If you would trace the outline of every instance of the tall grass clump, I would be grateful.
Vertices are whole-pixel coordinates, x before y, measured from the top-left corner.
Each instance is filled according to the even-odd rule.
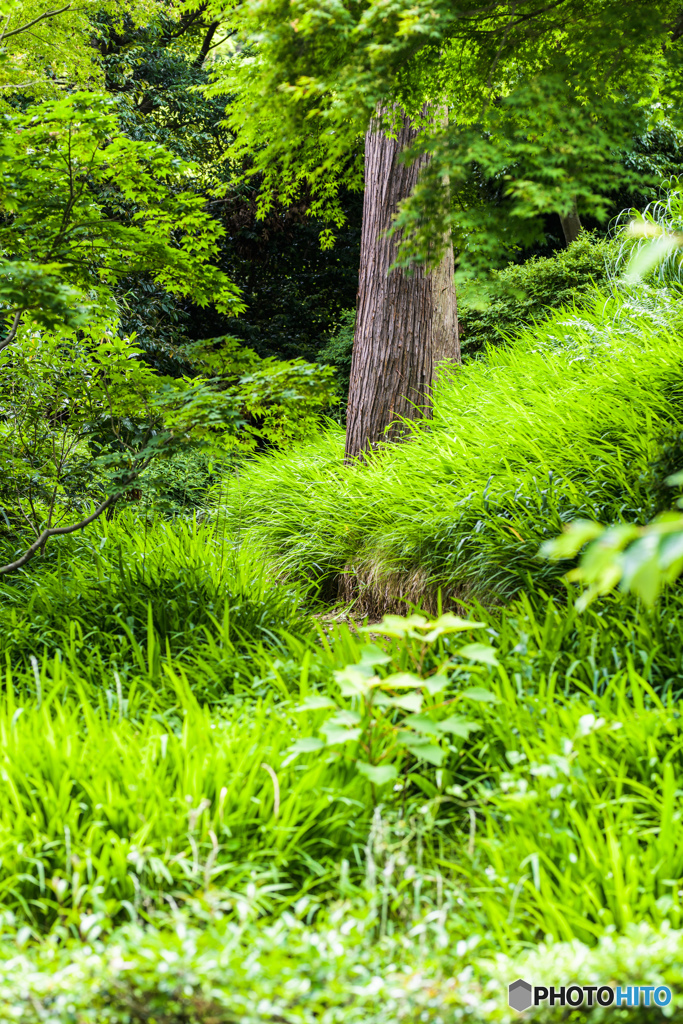
[[[216,701],[246,688],[252,693],[266,677],[273,683],[272,664],[279,654],[283,670],[298,674],[301,658],[315,635],[306,606],[306,592],[296,584],[276,584],[271,578],[262,550],[256,545],[239,547],[214,524],[179,520],[167,522],[125,512],[109,522],[101,520],[80,537],[60,539],[25,571],[0,580],[0,659],[11,673],[14,687],[33,692],[35,660],[45,678],[74,692],[114,692],[117,685],[134,689],[138,699],[165,693],[164,665],[182,665],[191,673],[196,695]],[[174,702],[172,690],[165,695]]]
[[[16,702],[10,689],[0,708],[2,754],[0,832],[0,904],[36,928],[57,924],[77,934],[83,914],[98,914],[101,923],[137,915],[166,902],[181,904],[190,894],[220,887],[228,906],[247,885],[259,883],[264,911],[284,899],[288,904],[317,886],[324,890],[338,871],[337,860],[355,842],[363,842],[364,790],[338,766],[321,759],[309,765],[283,765],[289,747],[300,734],[300,720],[270,696],[216,716],[195,704],[187,677],[181,673],[171,680],[178,690],[179,719],[171,723],[151,711],[136,721],[129,720],[127,699],[71,701],[54,689],[29,702]]]
[[[563,569],[536,558],[540,541],[561,531],[563,522],[581,516],[601,520],[644,521],[671,500],[663,480],[683,462],[683,372],[680,359],[683,306],[665,290],[642,290],[599,297],[581,313],[562,311],[522,333],[514,345],[489,351],[486,360],[458,368],[437,390],[433,420],[416,425],[408,442],[385,446],[361,464],[344,468],[342,431],[333,427],[319,440],[289,452],[261,455],[229,484],[220,510],[229,530],[266,545],[283,578],[316,579],[324,596],[355,600],[357,611],[373,614],[410,600],[435,605],[438,588],[448,597],[508,600],[529,582],[552,589]]]
[[[332,664],[352,666],[372,656],[387,684],[414,690],[419,675],[444,695],[436,710],[466,709],[467,723],[443,748],[438,767],[414,746],[398,781],[376,786],[357,768],[364,738],[353,731],[339,735],[339,720],[357,720],[358,697],[344,685],[349,669],[313,690],[303,665],[297,689],[287,698],[250,699],[218,713],[196,703],[186,674],[166,669],[178,694],[176,722],[152,712],[132,720],[126,702],[71,698],[55,687],[18,702],[10,686],[0,702],[0,906],[36,936],[46,927],[73,938],[127,919],[139,920],[201,900],[208,911],[239,920],[245,907],[262,919],[305,906],[312,917],[342,900],[373,917],[377,939],[439,920],[443,935],[459,942],[480,934],[482,948],[514,953],[522,943],[545,940],[595,942],[608,930],[624,932],[634,924],[681,927],[683,908],[676,880],[683,872],[683,836],[677,806],[677,781],[683,769],[683,731],[670,695],[663,700],[631,663],[616,672],[599,691],[577,682],[567,691],[553,669],[527,681],[503,647],[459,646],[466,635],[439,641],[382,640],[385,624],[376,628],[384,653],[368,647],[346,626],[337,627],[334,649],[322,642]],[[404,696],[379,707],[387,731],[401,714],[409,728],[431,728],[425,717],[404,714],[416,706]],[[387,747],[385,764],[398,754]]]
[[[683,259],[680,246],[680,239],[683,228],[683,192],[677,188],[665,192],[657,199],[649,203],[642,212],[637,210],[624,210],[616,220],[615,233],[619,241],[615,263],[617,272],[627,271],[635,253],[649,247],[654,258],[647,261],[646,278],[659,286],[673,287],[677,292],[683,282]],[[630,228],[637,225],[636,237]],[[652,238],[659,240],[652,249]]]

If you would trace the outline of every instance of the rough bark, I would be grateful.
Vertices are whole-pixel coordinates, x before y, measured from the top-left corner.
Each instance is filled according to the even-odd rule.
[[[566,245],[569,246],[579,235],[582,229],[582,227],[575,200],[571,209],[567,215],[560,215],[560,219],[565,239]]]
[[[351,461],[380,442],[397,439],[406,430],[400,420],[427,417],[431,414],[431,388],[438,361],[460,361],[455,294],[453,282],[453,252],[450,244],[440,266],[427,275],[421,267],[409,273],[400,268],[388,272],[396,256],[397,239],[385,237],[401,200],[410,196],[426,157],[407,165],[398,159],[402,151],[413,143],[417,133],[406,117],[397,139],[389,139],[373,124],[367,134],[365,154],[365,185],[358,298],[347,415],[346,460]]]

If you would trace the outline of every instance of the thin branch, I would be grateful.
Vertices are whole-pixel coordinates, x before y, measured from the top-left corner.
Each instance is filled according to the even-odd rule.
[[[88,517],[78,523],[63,527],[57,527],[45,529],[31,546],[17,559],[13,562],[0,567],[0,575],[10,573],[23,567],[45,544],[49,538],[53,536],[70,534],[83,529],[94,521],[111,506],[115,503],[120,495],[116,494],[109,497]]]
[[[34,523],[26,513],[21,503],[21,499],[17,499],[17,505],[20,512],[29,525],[35,537],[39,537],[39,532]]]
[[[221,45],[236,34],[237,29],[233,29],[226,34],[223,38],[214,43],[209,47],[209,51],[214,49]]]
[[[6,339],[2,342],[0,342],[0,353],[15,340],[20,320],[24,309],[22,308],[15,313],[10,330]]]
[[[71,2],[62,8],[43,13],[28,23],[21,27],[8,32],[4,32],[0,37],[0,41],[4,41],[6,39],[26,31],[39,22],[46,19],[53,17],[66,11],[71,7]]]

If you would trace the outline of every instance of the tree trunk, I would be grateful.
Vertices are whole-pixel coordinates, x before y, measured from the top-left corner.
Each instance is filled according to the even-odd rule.
[[[582,227],[577,208],[576,201],[574,201],[570,210],[566,216],[560,215],[560,219],[565,239],[566,245],[569,246],[580,234]]]
[[[405,116],[397,139],[388,138],[372,124],[366,136],[365,161],[365,185],[358,298],[347,415],[346,458],[348,463],[381,441],[392,441],[406,432],[400,418],[413,419],[431,416],[431,388],[438,361],[460,362],[452,245],[439,266],[427,275],[420,266],[409,274],[402,269],[388,270],[396,257],[397,239],[384,237],[402,200],[411,194],[426,156],[407,166],[398,159],[401,152],[415,141],[417,133]]]

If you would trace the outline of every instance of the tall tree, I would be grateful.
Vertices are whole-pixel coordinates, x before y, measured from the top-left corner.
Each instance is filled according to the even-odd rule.
[[[403,268],[393,268],[398,241],[387,234],[401,202],[412,193],[425,157],[406,162],[403,154],[413,146],[419,133],[404,114],[400,129],[393,138],[386,134],[377,118],[371,125],[365,143],[365,185],[358,300],[347,417],[346,456],[347,462],[382,440],[391,440],[404,433],[404,421],[430,415],[432,382],[439,360],[460,361],[452,245],[448,245],[440,265],[430,273],[420,266],[411,273]]]
[[[678,29],[680,1],[559,0],[545,5],[532,0],[492,0],[475,11],[460,0],[334,0],[268,0],[227,8],[224,0],[208,0],[212,17],[230,17],[240,45],[232,58],[216,69],[212,93],[231,97],[227,119],[235,135],[233,155],[246,157],[250,173],[263,175],[262,208],[264,215],[276,197],[296,201],[304,185],[314,198],[313,208],[339,224],[338,185],[362,182],[362,167],[355,154],[378,108],[403,110],[413,119],[427,104],[457,108],[457,124],[430,124],[417,140],[412,193],[401,205],[393,229],[402,231],[395,264],[412,270],[419,262],[432,266],[453,237],[461,263],[479,275],[509,260],[514,248],[543,240],[546,215],[560,214],[570,232],[579,226],[573,210],[604,220],[610,209],[607,193],[626,184],[636,187],[636,175],[624,168],[617,155],[650,118],[681,110],[683,46]],[[411,285],[415,307],[410,313],[406,279],[396,270],[386,277],[392,246],[375,238],[388,221],[382,204],[365,230],[357,341],[350,410],[348,455],[377,440],[377,428],[390,413],[394,417],[397,380],[417,409],[425,409],[430,356],[416,344],[429,280],[415,275]],[[486,203],[467,208],[453,198],[461,195],[474,167],[482,179],[502,186],[506,209],[491,210]],[[375,154],[370,141],[370,164],[394,168],[393,153]],[[403,198],[393,170],[386,176],[387,199]],[[375,192],[370,174],[368,204]],[[368,286],[374,274],[376,293]]]

